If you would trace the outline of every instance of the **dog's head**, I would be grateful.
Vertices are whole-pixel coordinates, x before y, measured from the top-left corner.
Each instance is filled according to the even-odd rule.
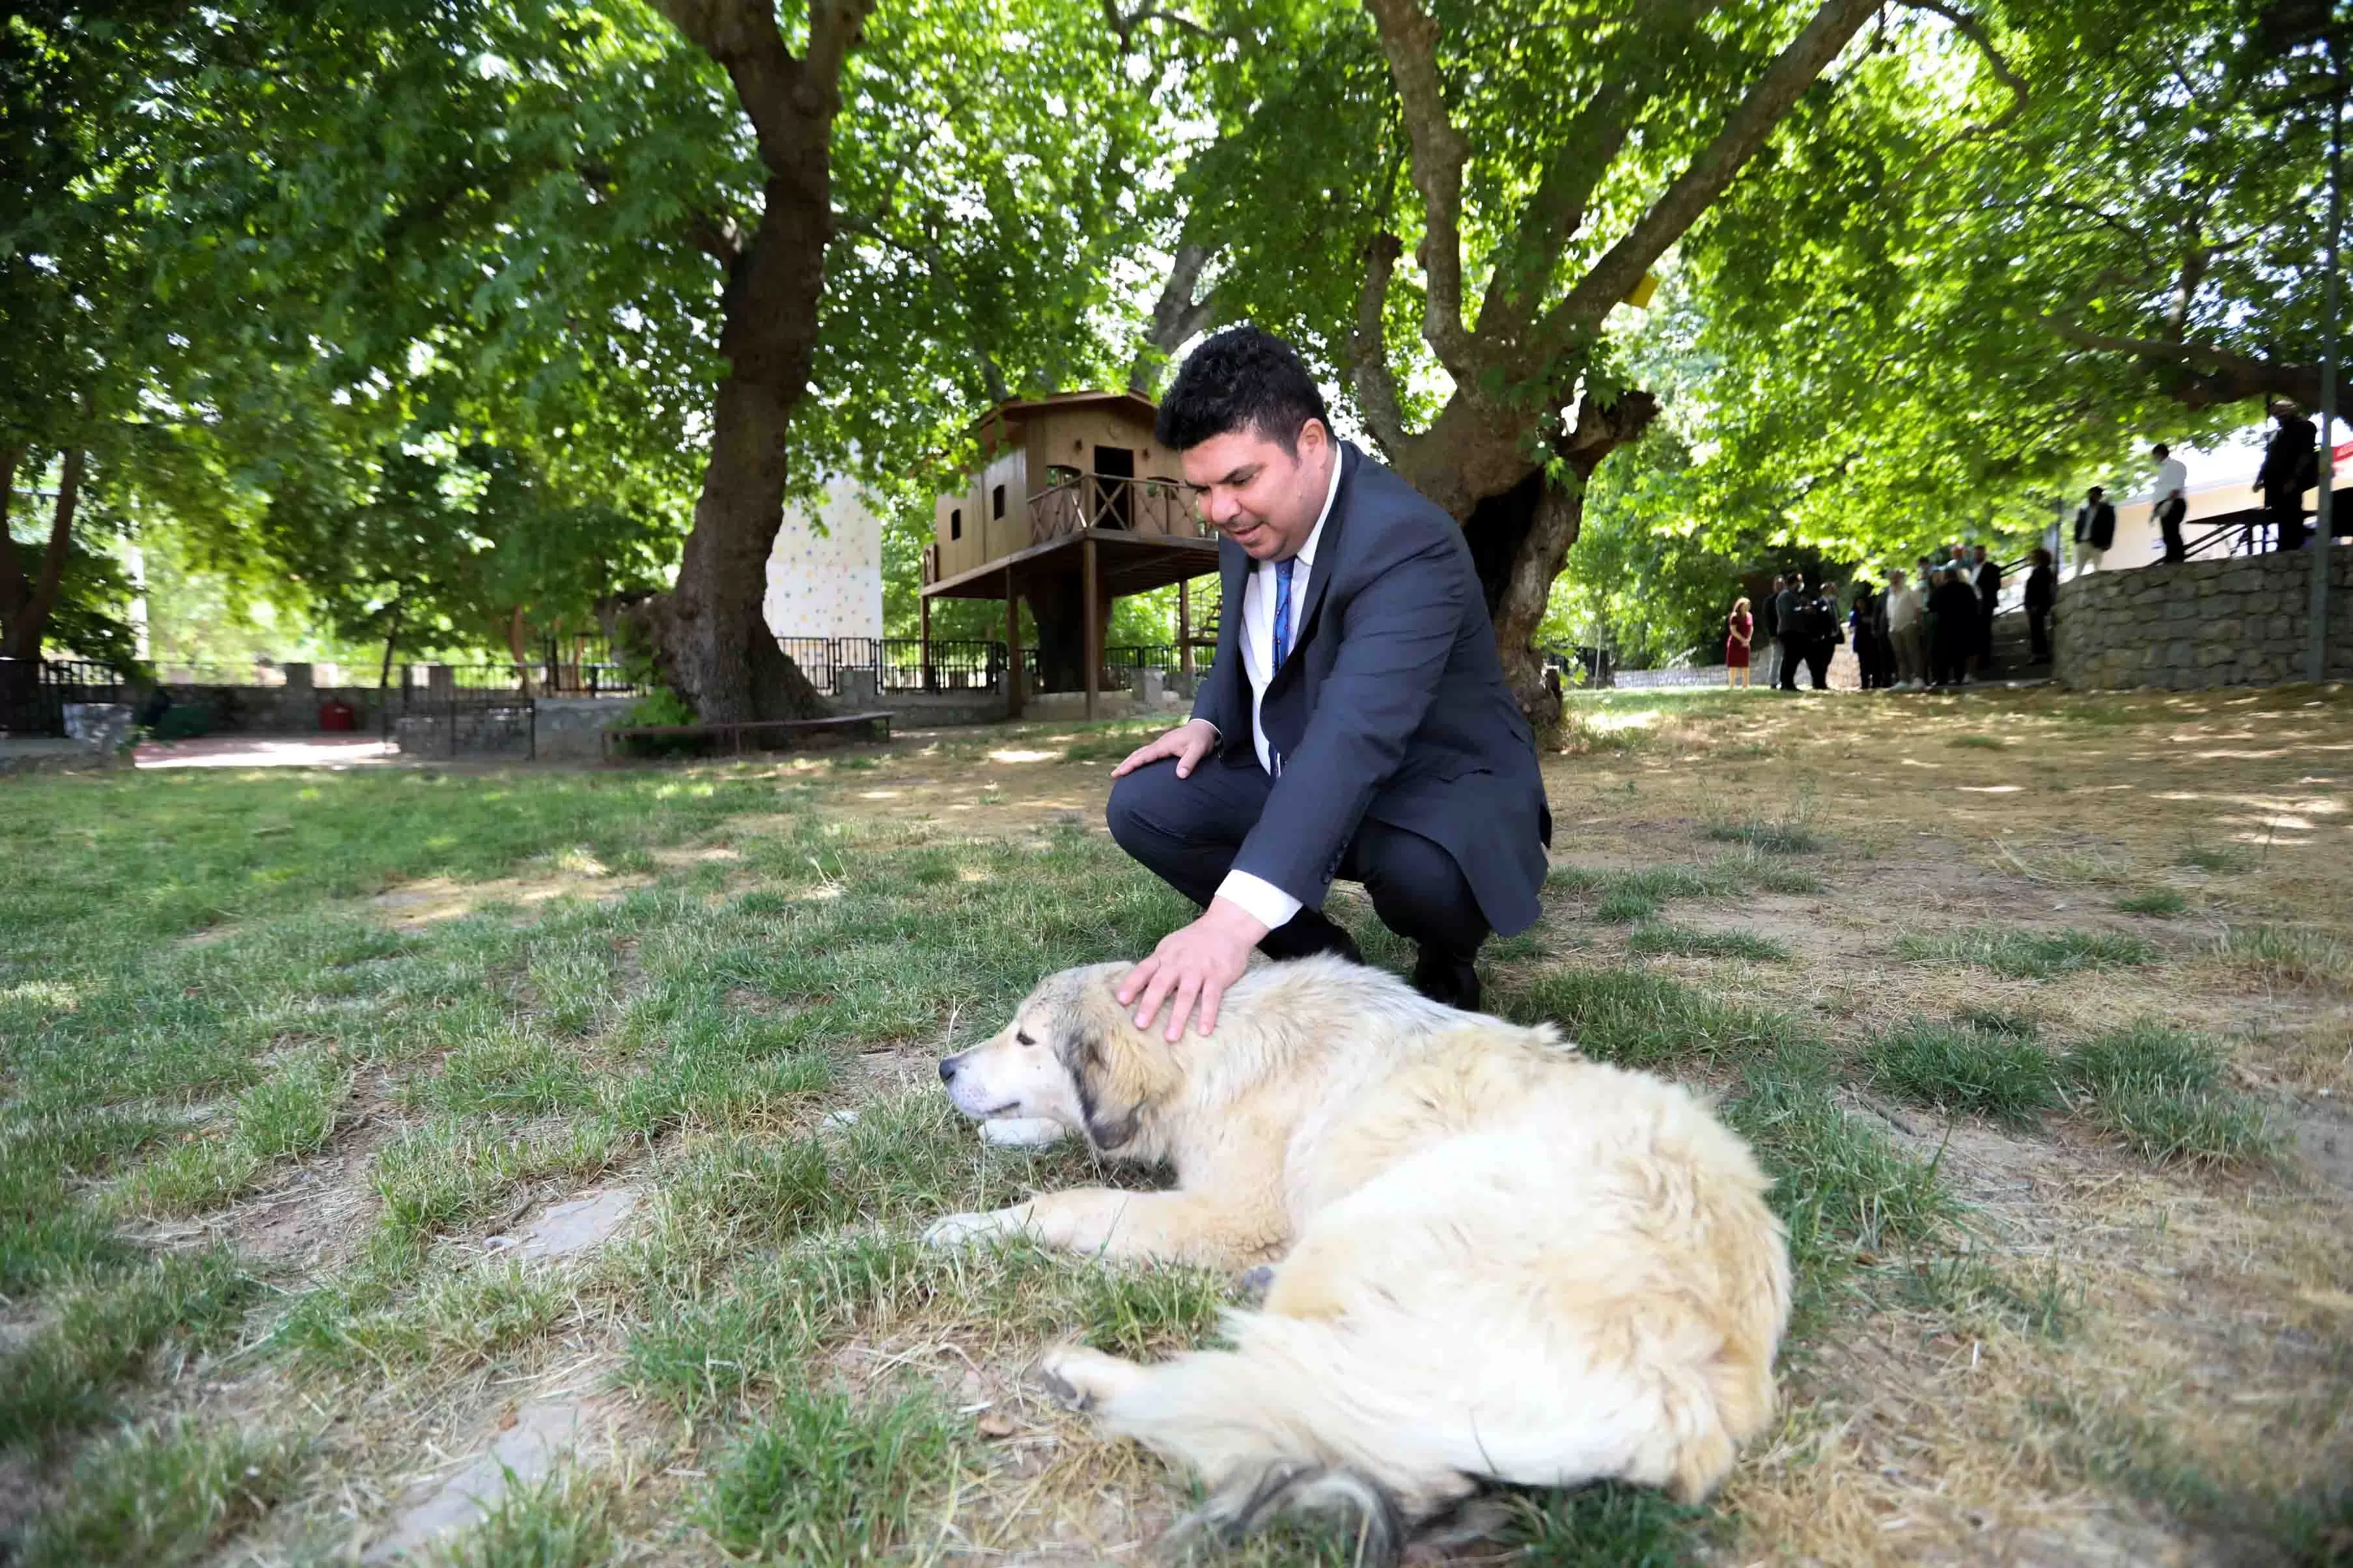
[[[1012,1020],[989,1041],[943,1060],[938,1070],[957,1110],[973,1119],[1030,1118],[1050,1120],[1082,1133],[1098,1150],[1115,1151],[1133,1142],[1150,1106],[1174,1087],[1179,1075],[1173,1051],[1158,1037],[1136,1029],[1114,992],[1129,965],[1106,964],[1064,971],[1047,978],[1020,1004]]]

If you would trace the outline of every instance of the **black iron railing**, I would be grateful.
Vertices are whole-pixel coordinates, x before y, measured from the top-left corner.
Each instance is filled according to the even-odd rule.
[[[0,658],[0,735],[57,737],[66,734],[64,709],[68,703],[112,703],[122,701],[122,677],[111,667],[95,661],[67,659],[25,659]]]

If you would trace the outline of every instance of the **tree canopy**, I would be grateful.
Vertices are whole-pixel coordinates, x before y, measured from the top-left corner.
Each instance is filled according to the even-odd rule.
[[[192,560],[300,598],[346,634],[509,637],[522,617],[575,616],[611,592],[668,586],[646,624],[674,684],[715,717],[795,702],[757,617],[763,563],[786,505],[844,474],[910,497],[955,463],[972,413],[1005,395],[1155,380],[1170,356],[1214,323],[1251,318],[1298,341],[1388,460],[1464,521],[1524,702],[1540,707],[1534,643],[1588,509],[1647,577],[1806,546],[1861,558],[1969,529],[2023,531],[2049,490],[2125,462],[2144,437],[2198,437],[2242,423],[2258,395],[2313,396],[2323,146],[2344,89],[2327,8],[2295,0],[2196,0],[2167,9],[2028,0],[1595,0],[1109,3],[1046,0],[248,0],[195,9],[162,0],[32,0],[11,12],[0,57],[0,293],[12,368],[0,395],[15,542],[0,554],[0,633],[37,647],[69,599],[98,639],[111,539],[168,524]],[[1665,276],[1649,314],[1619,306]]]

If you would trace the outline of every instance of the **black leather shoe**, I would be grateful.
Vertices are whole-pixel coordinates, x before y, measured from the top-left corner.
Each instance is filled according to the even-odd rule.
[[[1474,960],[1439,952],[1425,947],[1421,948],[1410,983],[1419,994],[1444,1005],[1472,1012],[1480,1011],[1481,985]]]
[[[1328,953],[1356,964],[1363,962],[1359,948],[1349,932],[1317,911],[1303,910],[1291,921],[1271,931],[1258,943],[1260,951],[1271,960],[1284,962]]]

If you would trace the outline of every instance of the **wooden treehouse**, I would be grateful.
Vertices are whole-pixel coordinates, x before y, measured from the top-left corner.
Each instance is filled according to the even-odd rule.
[[[1198,636],[1191,623],[1190,579],[1218,573],[1218,536],[1197,514],[1178,476],[1177,459],[1154,439],[1155,403],[1127,392],[1073,392],[1000,404],[975,422],[978,466],[961,490],[934,500],[934,538],[923,558],[923,637],[928,648],[932,602],[943,596],[1005,601],[1011,707],[1018,716],[1024,701],[1019,605],[1026,599],[1038,629],[1039,686],[1046,691],[1084,690],[1086,716],[1093,718],[1106,679],[1104,647],[1113,602],[1120,596],[1179,584],[1178,647],[1182,671],[1191,675]]]

